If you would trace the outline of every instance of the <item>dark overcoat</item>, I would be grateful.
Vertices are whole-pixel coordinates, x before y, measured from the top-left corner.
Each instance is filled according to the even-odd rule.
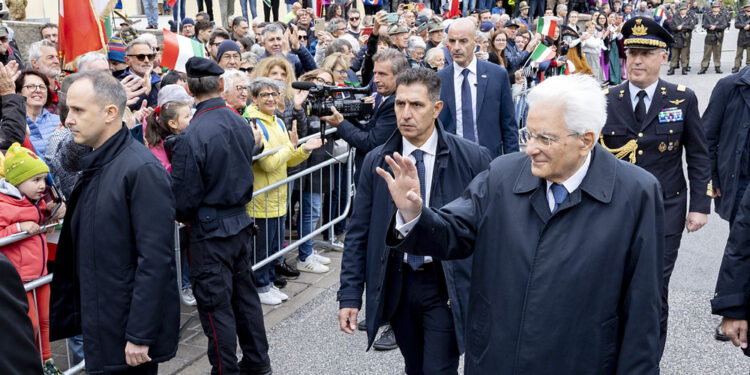
[[[396,210],[385,182],[375,171],[376,166],[390,171],[384,158],[402,150],[402,136],[397,131],[385,144],[368,153],[363,164],[363,170],[357,188],[353,214],[346,237],[342,261],[341,284],[337,297],[341,307],[361,308],[363,291],[366,286],[368,349],[374,340],[381,322],[388,322],[393,311],[383,313],[385,304],[393,308],[398,304],[401,289],[401,267],[405,252],[392,250],[385,246],[386,231],[390,220]],[[473,143],[446,132],[438,125],[436,129],[439,135],[429,205],[439,207],[458,197],[471,180],[488,166],[491,159],[487,150]],[[463,351],[463,323],[467,310],[471,263],[470,259],[442,262],[445,279],[459,345],[459,350]]]
[[[579,188],[571,193],[552,215],[546,195],[546,180],[533,176],[528,155],[516,153],[495,159],[487,170],[474,179],[461,197],[440,209],[425,208],[414,228],[401,240],[390,230],[387,244],[412,249],[443,259],[461,258],[473,253],[471,292],[465,337],[466,347],[465,368],[467,374],[657,374],[660,304],[662,284],[664,235],[663,206],[659,184],[654,177],[640,168],[618,160],[598,145],[593,149],[590,166]]]

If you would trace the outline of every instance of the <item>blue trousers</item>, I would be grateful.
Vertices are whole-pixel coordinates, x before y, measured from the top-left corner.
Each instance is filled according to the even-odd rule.
[[[258,234],[255,239],[254,264],[259,262],[279,251],[283,243],[283,237],[285,230],[285,216],[274,218],[256,218],[255,222],[258,227]],[[276,278],[274,266],[274,262],[271,262],[255,271],[256,283],[256,287],[259,293],[267,292]]]
[[[179,28],[181,27],[181,23],[184,18],[186,18],[185,3],[186,0],[177,0],[172,10],[173,12],[173,20],[174,22],[177,26]],[[178,11],[179,13],[179,20],[178,17]]]
[[[244,18],[249,21],[257,17],[257,0],[238,0],[240,1],[240,5],[242,12]],[[249,1],[250,9],[250,14],[252,14],[252,18],[248,18],[248,3]]]
[[[315,230],[317,226],[317,223],[321,215],[322,194],[318,193],[313,193],[304,191],[306,192],[301,192],[301,218],[299,221],[299,237],[302,238]],[[308,256],[311,255],[313,250],[312,239],[300,244],[298,259],[304,262]]]
[[[463,0],[463,4],[462,11],[463,16],[467,16],[470,12],[476,9],[477,1],[478,0]]]
[[[144,0],[143,4],[144,6],[148,25],[158,25],[158,0]]]

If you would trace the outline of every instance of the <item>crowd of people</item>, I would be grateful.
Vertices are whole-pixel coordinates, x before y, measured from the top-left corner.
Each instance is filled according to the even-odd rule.
[[[222,28],[213,21],[212,0],[191,19],[184,14],[185,0],[177,0],[170,28],[205,48],[178,70],[161,67],[165,46],[155,34],[122,22],[103,52],[88,52],[64,68],[58,54],[56,24],[44,24],[38,42],[18,47],[8,26],[0,25],[0,238],[26,232],[26,238],[0,247],[4,304],[12,316],[28,316],[2,328],[16,349],[0,356],[0,363],[23,373],[61,374],[50,353],[50,341],[66,338],[75,363],[84,359],[87,373],[152,374],[177,351],[180,303],[197,306],[213,373],[272,373],[261,305],[279,305],[290,298],[283,288],[301,272],[327,273],[332,261],[309,240],[300,244],[294,258],[276,253],[333,219],[349,200],[343,164],[278,185],[290,175],[330,160],[344,144],[354,149],[353,180],[356,189],[352,214],[334,226],[329,249],[343,249],[338,318],[343,332],[368,331],[367,348],[402,350],[408,374],[457,372],[460,353],[466,353],[466,373],[628,372],[657,373],[667,334],[668,286],[684,229],[697,231],[706,223],[712,197],[733,226],[713,305],[714,313],[725,317],[715,336],[746,348],[746,293],[749,204],[746,137],[723,128],[742,123],[740,116],[728,122],[726,105],[749,109],[734,92],[750,70],[740,70],[743,50],[750,56],[750,2],[735,19],[740,35],[733,75],[720,81],[702,121],[693,91],[658,78],[661,65],[669,63],[668,75],[689,72],[690,41],[700,13],[707,43],[699,74],[706,74],[712,54],[719,74],[721,45],[730,16],[722,4],[673,3],[530,0],[516,3],[464,0],[462,17],[447,3],[416,4],[369,1],[316,7],[308,2],[287,2],[287,17],[278,19],[278,2],[264,2],[265,20],[258,19],[253,1],[241,1],[243,15],[234,15],[233,1],[220,1]],[[352,115],[333,105],[324,116],[312,112],[310,91],[292,88],[299,81],[330,91],[360,87],[367,95],[339,93],[327,98],[360,101],[364,109]],[[25,293],[21,285],[52,273],[52,282]],[[176,222],[182,260],[174,262]],[[366,320],[357,319],[366,293]],[[154,12],[157,0],[150,0],[146,12]],[[614,240],[607,226],[620,227]],[[337,130],[320,138],[324,126]]]

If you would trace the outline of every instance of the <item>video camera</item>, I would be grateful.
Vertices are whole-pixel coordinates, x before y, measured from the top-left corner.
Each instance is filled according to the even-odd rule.
[[[369,114],[372,110],[372,104],[363,102],[363,99],[370,94],[370,90],[369,86],[361,87],[344,87],[324,85],[320,85],[310,82],[299,81],[292,83],[292,87],[299,90],[309,91],[308,99],[306,104],[308,115],[313,115],[318,117],[327,116],[332,114],[330,107],[335,107],[337,111],[345,117],[357,117]],[[344,98],[336,98],[338,93],[346,94],[350,94],[354,97]]]

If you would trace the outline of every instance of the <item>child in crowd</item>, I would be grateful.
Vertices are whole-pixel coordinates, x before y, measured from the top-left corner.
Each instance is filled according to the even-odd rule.
[[[63,217],[65,212],[64,204],[54,212],[57,204],[46,204],[42,197],[46,188],[46,179],[49,169],[43,160],[31,151],[15,143],[8,150],[3,160],[0,154],[0,172],[5,177],[0,179],[0,238],[26,231],[33,236],[2,247],[0,251],[14,264],[24,283],[37,279],[47,274],[47,263],[48,251],[45,233],[40,228],[54,211],[53,221]],[[61,374],[51,358],[49,338],[49,300],[50,292],[49,283],[36,288],[36,297],[31,291],[27,293],[29,308],[28,314],[33,324],[37,344],[41,341],[40,351],[44,362],[44,374]]]
[[[494,6],[491,10],[491,14],[499,14],[501,15],[506,13],[506,12],[503,6],[503,0],[497,0],[495,3],[495,8]]]

